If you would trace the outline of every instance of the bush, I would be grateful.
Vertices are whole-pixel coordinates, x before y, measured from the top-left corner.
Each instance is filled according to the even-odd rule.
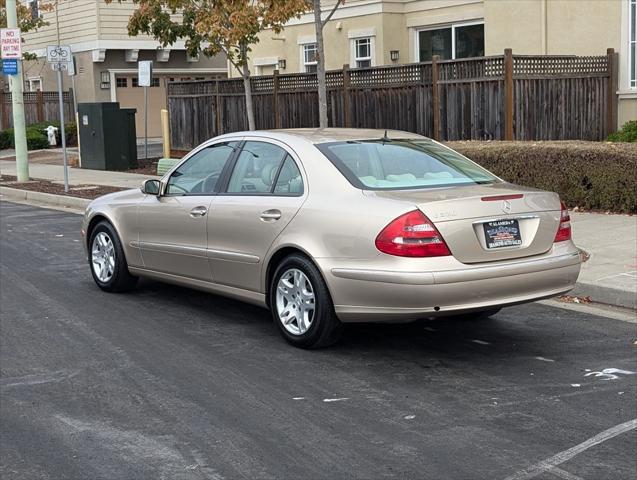
[[[633,120],[625,123],[622,127],[617,133],[611,134],[608,137],[608,141],[615,142],[637,142],[637,120]]]
[[[13,130],[11,129],[6,129],[8,130],[1,131],[0,134],[0,149],[7,149],[12,148],[13,140]]]
[[[29,128],[26,130],[27,150],[34,150],[45,149],[49,148],[49,143],[46,135],[38,130]]]
[[[514,183],[557,192],[569,208],[577,207],[588,209],[632,213],[637,213],[637,145],[578,141],[512,142],[493,141],[489,142],[466,141],[462,142],[448,142],[447,145],[465,155],[507,181]]]

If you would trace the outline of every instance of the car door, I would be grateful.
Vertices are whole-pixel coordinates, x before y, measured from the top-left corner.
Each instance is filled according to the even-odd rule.
[[[298,211],[306,197],[306,186],[300,165],[294,154],[283,144],[274,141],[248,140],[242,146],[241,150],[233,160],[232,170],[224,189],[214,198],[208,217],[208,254],[215,283],[256,291],[260,290],[260,276],[263,260],[273,242]]]
[[[207,217],[212,199],[220,187],[220,181],[234,154],[239,141],[218,143],[199,149],[173,171],[163,185],[160,196],[148,195],[140,205],[139,214],[139,241],[144,267],[156,271],[201,280],[212,281],[212,276],[206,253],[207,245]]]

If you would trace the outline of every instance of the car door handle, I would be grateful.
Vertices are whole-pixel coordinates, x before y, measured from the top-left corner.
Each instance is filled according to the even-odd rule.
[[[193,208],[190,212],[190,216],[194,218],[201,217],[205,216],[207,212],[208,211],[206,207],[202,206],[200,206]]]
[[[280,211],[276,209],[273,209],[269,210],[263,211],[260,217],[262,221],[275,221],[280,219],[282,215]]]

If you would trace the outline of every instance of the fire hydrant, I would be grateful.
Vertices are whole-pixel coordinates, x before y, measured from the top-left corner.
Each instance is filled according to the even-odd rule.
[[[51,125],[45,129],[45,130],[47,134],[48,141],[50,146],[56,146],[57,144],[56,133],[58,130],[58,128]]]

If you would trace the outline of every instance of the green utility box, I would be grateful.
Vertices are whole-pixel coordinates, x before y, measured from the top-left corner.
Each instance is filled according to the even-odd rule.
[[[81,150],[82,168],[100,170],[125,170],[137,167],[137,157],[135,123],[135,109],[120,109],[119,102],[106,102],[102,103],[82,103],[78,104],[80,145]]]

